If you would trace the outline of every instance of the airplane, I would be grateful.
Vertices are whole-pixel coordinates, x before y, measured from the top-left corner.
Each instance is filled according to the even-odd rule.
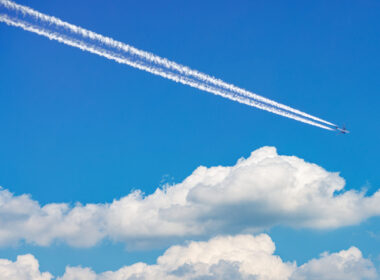
[[[349,132],[344,125],[342,128],[340,128],[336,126],[335,129],[341,133],[344,134],[350,133]]]

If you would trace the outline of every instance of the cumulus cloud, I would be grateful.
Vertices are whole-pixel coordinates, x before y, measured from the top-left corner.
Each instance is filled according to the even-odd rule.
[[[28,195],[15,196],[7,190],[0,190],[0,244],[7,244],[21,240],[40,245],[47,245],[56,240],[75,246],[92,246],[104,238],[124,242],[136,246],[169,240],[190,239],[194,237],[204,237],[220,234],[252,233],[278,225],[323,229],[330,229],[359,223],[368,217],[380,215],[380,190],[368,197],[364,192],[352,190],[344,191],[345,180],[336,173],[329,172],[315,164],[309,163],[294,156],[280,156],[273,147],[264,147],[253,152],[247,159],[240,158],[234,166],[199,167],[181,183],[157,189],[153,194],[145,195],[140,191],[135,191],[110,203],[98,204],[83,204],[70,205],[66,203],[52,203],[41,206]]]
[[[285,262],[278,256],[274,255],[275,245],[269,236],[264,234],[254,236],[250,235],[222,236],[213,238],[206,242],[191,242],[184,246],[172,246],[161,256],[157,260],[156,264],[150,265],[143,263],[138,263],[123,267],[116,271],[109,271],[97,274],[91,268],[75,267],[67,267],[63,276],[56,278],[58,280],[133,280],[139,279],[152,280],[160,279],[177,280],[210,280],[214,279],[235,280],[288,280],[317,279],[336,280],[340,279],[367,280],[377,278],[377,273],[371,261],[363,257],[359,249],[353,247],[334,254],[323,253],[318,259],[314,259],[298,267],[295,262]],[[38,270],[38,264],[32,255],[19,256],[17,261],[13,263],[7,260],[0,260],[4,264],[0,273],[1,280],[9,271],[14,271],[16,266],[18,272],[17,277],[11,278],[13,280],[43,280],[52,279],[49,273],[41,274]],[[32,269],[18,260],[22,258],[28,259],[28,263],[32,263]]]
[[[377,273],[371,261],[367,259],[363,258],[361,251],[357,247],[352,247],[347,250],[343,250],[337,253],[330,254],[326,252],[322,254],[319,259],[312,259],[307,263],[299,267],[292,277],[295,280],[315,280],[319,279],[332,280],[344,280],[349,279],[353,280],[370,279],[377,279]]]
[[[33,255],[28,254],[24,255],[18,256],[15,262],[10,261],[6,259],[0,259],[0,279],[15,280],[50,280],[54,277],[50,273],[46,272],[42,273],[39,270],[39,264]]]

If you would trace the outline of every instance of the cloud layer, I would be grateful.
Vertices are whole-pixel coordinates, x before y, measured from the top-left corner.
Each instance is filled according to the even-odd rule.
[[[15,243],[22,240],[34,244],[46,246],[55,241],[65,242],[73,246],[91,246],[105,238],[120,242],[125,242],[130,246],[143,246],[147,244],[199,237],[207,237],[220,234],[252,233],[278,225],[323,229],[329,229],[356,224],[372,216],[380,215],[380,190],[371,196],[352,190],[344,192],[345,181],[336,173],[328,172],[320,167],[293,156],[280,156],[273,147],[265,147],[255,151],[246,159],[240,158],[234,166],[199,167],[181,183],[157,189],[153,194],[145,195],[140,191],[136,191],[111,203],[97,204],[83,204],[70,205],[66,203],[52,203],[41,206],[28,195],[15,196],[6,189],[0,190],[0,245]]]
[[[137,263],[130,266],[126,266],[116,271],[109,271],[97,274],[89,268],[75,267],[67,267],[63,276],[55,279],[60,280],[133,280],[139,279],[152,280],[160,279],[177,280],[198,280],[227,279],[236,280],[240,279],[253,280],[301,280],[305,279],[344,280],[349,279],[354,280],[377,279],[377,273],[371,261],[363,257],[359,249],[354,247],[332,254],[324,253],[318,258],[310,261],[298,267],[295,262],[283,262],[279,256],[274,255],[275,245],[269,236],[265,234],[254,236],[250,235],[222,236],[216,237],[206,242],[191,242],[185,246],[172,246],[161,256],[157,259],[157,263],[153,265],[142,263]],[[31,255],[18,256],[17,261],[0,260],[0,279],[17,280],[49,280],[54,278],[47,272],[41,273],[38,268],[38,261]]]

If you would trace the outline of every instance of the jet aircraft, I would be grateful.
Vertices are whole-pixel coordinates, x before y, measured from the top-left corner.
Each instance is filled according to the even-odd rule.
[[[349,132],[344,125],[342,128],[340,128],[336,126],[335,129],[339,132],[343,134],[345,134],[349,133]]]

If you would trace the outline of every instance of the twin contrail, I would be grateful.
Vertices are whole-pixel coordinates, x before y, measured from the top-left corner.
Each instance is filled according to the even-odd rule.
[[[290,107],[279,103],[238,87],[208,75],[145,51],[140,50],[128,45],[63,21],[57,18],[43,14],[25,6],[20,5],[8,0],[0,0],[0,21],[12,26],[19,27],[23,29],[80,49],[102,56],[120,63],[128,65],[174,81],[236,101],[257,108],[315,126],[329,130],[336,130],[336,126],[332,123]]]

